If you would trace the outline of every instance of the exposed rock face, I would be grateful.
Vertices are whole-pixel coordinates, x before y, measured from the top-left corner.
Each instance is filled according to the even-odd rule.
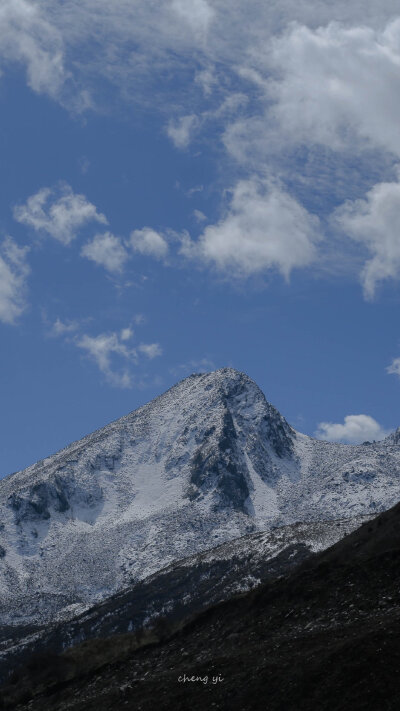
[[[295,432],[249,377],[232,369],[223,369],[213,373],[188,377],[152,402],[27,469],[0,481],[0,614],[3,624],[19,625],[45,622],[60,613],[67,618],[158,571],[173,562],[250,533],[300,521],[309,522],[369,515],[391,506],[398,498],[400,475],[400,447],[396,433],[383,442],[354,446],[323,443]]]

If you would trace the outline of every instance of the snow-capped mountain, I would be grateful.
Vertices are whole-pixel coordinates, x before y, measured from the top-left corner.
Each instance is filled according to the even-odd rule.
[[[232,369],[223,369],[209,374],[190,376],[148,404],[27,469],[0,480],[0,568],[1,614],[3,624],[19,625],[49,621],[55,613],[71,616],[181,559],[251,533],[296,522],[332,520],[369,515],[392,506],[400,497],[400,447],[396,434],[379,443],[350,446],[317,441],[296,432],[267,400],[251,378]]]

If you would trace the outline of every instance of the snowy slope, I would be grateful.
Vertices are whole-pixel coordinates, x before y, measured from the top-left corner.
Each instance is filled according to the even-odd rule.
[[[378,444],[354,446],[323,443],[296,433],[266,399],[258,387],[249,377],[230,368],[208,374],[191,376],[145,406],[29,468],[0,481],[0,611],[3,623],[16,624],[45,621],[61,610],[68,615],[158,571],[170,563],[250,533],[298,521],[327,520],[369,515],[393,505],[400,497],[400,446],[395,435]]]
[[[291,524],[259,533],[248,534],[204,552],[193,555],[176,562],[86,610],[81,615],[77,608],[72,619],[66,621],[64,612],[54,616],[51,624],[28,629],[18,626],[3,628],[0,633],[0,680],[4,679],[17,667],[24,667],[32,654],[53,654],[92,638],[105,638],[119,634],[131,633],[144,627],[152,628],[160,617],[168,621],[169,626],[179,624],[212,605],[284,575],[311,555],[332,545],[363,523],[363,516],[354,519]]]

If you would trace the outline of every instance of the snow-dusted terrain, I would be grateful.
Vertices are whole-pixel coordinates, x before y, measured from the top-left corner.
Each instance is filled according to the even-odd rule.
[[[25,470],[0,480],[0,582],[2,623],[10,625],[46,622],[56,613],[68,617],[179,560],[248,534],[295,522],[354,519],[359,516],[371,516],[400,500],[400,449],[398,432],[379,443],[352,446],[321,442],[295,432],[249,377],[230,368],[208,374],[191,376],[145,406]],[[327,535],[321,546],[329,545],[331,539]]]
[[[169,565],[161,570],[109,597],[80,614],[77,607],[71,620],[65,619],[65,611],[61,610],[49,624],[27,628],[20,626],[3,627],[0,633],[0,679],[5,679],[12,668],[23,667],[32,654],[39,653],[56,654],[83,641],[97,637],[102,638],[129,633],[156,625],[159,618],[167,620],[170,628],[183,622],[207,608],[231,597],[288,573],[312,554],[323,550],[341,539],[355,528],[363,523],[364,517],[320,522],[298,523],[271,529],[265,532],[249,534],[201,553],[195,554]]]

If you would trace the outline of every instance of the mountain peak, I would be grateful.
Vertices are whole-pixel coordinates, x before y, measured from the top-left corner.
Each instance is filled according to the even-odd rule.
[[[296,433],[248,375],[229,367],[211,372],[189,376],[151,402],[25,470],[0,480],[0,591],[7,619],[8,609],[17,609],[21,599],[23,619],[40,618],[42,605],[49,617],[56,609],[77,603],[88,604],[156,571],[168,563],[251,532],[294,522],[373,514],[397,501],[400,449],[390,441],[374,448],[327,444]]]
[[[278,410],[267,401],[261,389],[247,374],[230,367],[225,367],[208,373],[194,374],[181,381],[164,395],[172,394],[179,397],[183,396],[186,402],[193,402],[193,408],[199,407],[201,402],[209,411],[222,407],[229,413],[239,434],[244,432],[249,428],[260,426],[259,437],[271,446],[273,453],[281,458],[286,456],[291,457],[293,453],[293,440],[296,436],[295,432]]]
[[[213,371],[197,373],[195,372],[181,380],[171,388],[173,390],[180,387],[185,383],[196,383],[204,387],[210,386],[225,387],[228,391],[232,388],[237,388],[239,383],[241,383],[243,387],[248,386],[258,390],[262,395],[262,393],[258,385],[245,373],[231,367],[224,367]]]

